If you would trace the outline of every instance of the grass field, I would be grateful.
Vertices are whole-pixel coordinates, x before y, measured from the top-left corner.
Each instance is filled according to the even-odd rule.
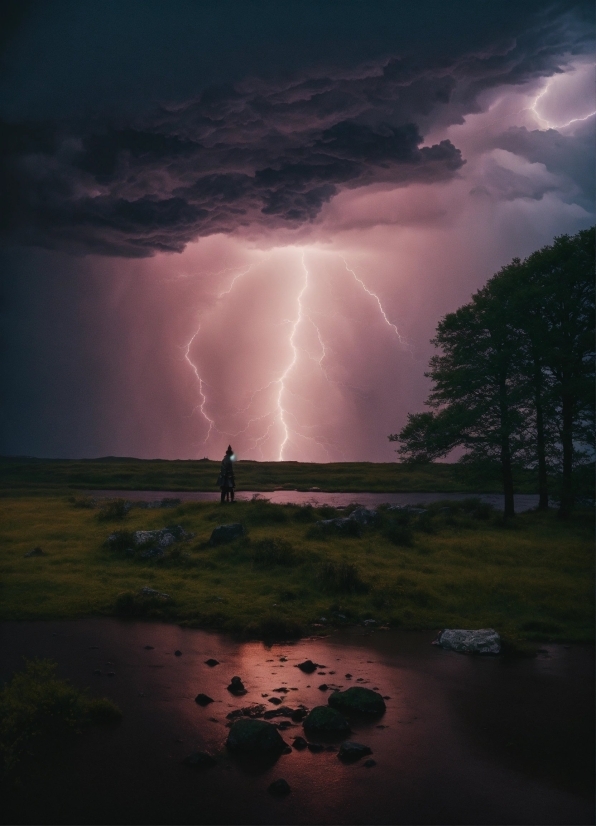
[[[292,462],[265,462],[239,461],[236,467],[237,490],[268,491],[276,489],[308,490],[314,486],[324,491],[419,492],[428,491],[501,493],[502,489],[499,467],[493,465],[477,468],[459,464],[436,463],[423,465],[362,463],[341,463],[315,464]],[[206,460],[165,461],[118,458],[95,460],[52,460],[0,457],[0,493],[11,495],[19,492],[46,493],[58,490],[99,489],[192,491],[197,490],[217,490],[216,484],[220,463]],[[516,492],[534,494],[537,490],[534,475],[520,470],[516,479]]]
[[[333,509],[275,505],[259,501],[224,506],[212,503],[188,503],[172,509],[144,510],[134,508],[120,521],[103,521],[97,508],[76,507],[65,495],[5,496],[0,502],[0,521],[2,525],[0,613],[1,619],[73,618],[87,615],[125,615],[170,620],[257,637],[287,636],[318,632],[331,625],[349,624],[367,619],[401,628],[494,627],[515,639],[593,640],[593,551],[591,515],[578,513],[569,523],[559,522],[554,514],[525,513],[507,522],[482,504],[433,504],[423,514],[405,515],[385,510],[375,526],[362,528],[357,536],[319,530],[317,521],[337,514]],[[161,560],[144,559],[126,552],[126,534],[122,552],[105,545],[111,532],[161,528],[171,524],[180,525],[195,537],[172,546]],[[216,524],[242,522],[248,533],[228,545],[212,546],[207,543]],[[142,599],[136,595],[144,585],[168,594],[172,600]],[[43,550],[43,556],[25,557],[37,545]]]

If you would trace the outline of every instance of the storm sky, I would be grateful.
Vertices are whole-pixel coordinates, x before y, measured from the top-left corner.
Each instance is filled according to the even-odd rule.
[[[554,240],[594,224],[594,24],[592,3],[494,0],[424,0],[414,3],[378,0],[240,0],[232,1],[49,0],[7,5],[0,73],[2,284],[2,454],[73,458],[109,455],[172,458],[220,458],[230,441],[240,458],[312,461],[395,460],[387,435],[403,427],[407,413],[421,411],[429,388],[424,372],[433,349],[430,340],[440,318],[465,302],[500,267]]]

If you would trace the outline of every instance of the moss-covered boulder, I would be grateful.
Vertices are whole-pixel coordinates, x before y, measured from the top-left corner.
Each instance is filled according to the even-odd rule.
[[[232,725],[226,743],[227,748],[235,754],[259,757],[274,757],[281,754],[286,745],[276,727],[270,723],[256,719],[240,719]]]
[[[304,731],[310,736],[331,737],[347,736],[350,732],[349,724],[339,711],[328,706],[317,706],[311,710],[303,722]]]
[[[381,695],[373,690],[362,687],[352,687],[344,691],[334,692],[328,699],[329,706],[343,713],[348,714],[352,713],[356,714],[379,715],[383,714],[387,708]]]

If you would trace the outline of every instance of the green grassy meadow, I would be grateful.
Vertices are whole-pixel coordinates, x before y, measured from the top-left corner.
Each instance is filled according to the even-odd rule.
[[[593,640],[594,576],[592,515],[580,512],[569,523],[558,521],[555,514],[524,513],[509,521],[479,503],[434,503],[422,514],[410,516],[383,510],[376,526],[362,528],[357,536],[319,530],[316,521],[347,512],[256,501],[223,506],[218,503],[187,503],[171,509],[133,510],[122,520],[102,521],[97,508],[76,507],[65,494],[5,496],[0,500],[2,535],[0,565],[0,619],[9,620],[72,618],[93,615],[120,615],[164,620],[262,638],[321,633],[330,626],[350,625],[371,618],[392,628],[493,627],[515,640]],[[195,536],[171,547],[163,559],[149,560],[107,547],[106,539],[112,532],[162,528],[176,523]],[[217,546],[207,544],[214,526],[229,522],[242,522],[248,534],[229,544]],[[169,602],[138,600],[136,594],[145,585],[172,596]],[[45,555],[26,558],[25,554],[38,545]]]

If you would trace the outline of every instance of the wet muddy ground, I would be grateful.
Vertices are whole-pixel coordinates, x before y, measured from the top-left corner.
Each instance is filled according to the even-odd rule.
[[[22,656],[57,659],[60,675],[118,703],[125,717],[115,729],[87,731],[64,753],[28,766],[24,789],[4,812],[5,822],[40,823],[252,824],[256,823],[369,824],[585,824],[594,822],[594,658],[591,646],[544,645],[537,658],[470,657],[432,647],[433,632],[339,631],[326,638],[267,647],[261,643],[238,643],[225,636],[170,625],[87,619],[68,622],[11,622],[0,625],[3,653],[0,676],[3,680],[22,665]],[[373,687],[386,697],[387,711],[381,719],[354,723],[351,738],[371,747],[376,766],[344,765],[333,751],[292,751],[267,768],[241,766],[225,753],[227,713],[252,703],[265,703],[277,695],[288,706],[326,704],[329,693],[319,685]],[[215,767],[201,771],[183,765],[184,757],[196,750],[208,751],[218,758]],[[274,798],[266,789],[277,778],[287,779],[292,791],[286,798]],[[233,675],[241,676],[248,693],[236,698],[225,689]],[[313,674],[305,674],[294,666],[308,658],[324,665]],[[282,732],[287,743],[304,732],[298,723]],[[215,700],[204,708],[193,701],[200,691]],[[212,656],[220,662],[213,668],[204,663]]]

